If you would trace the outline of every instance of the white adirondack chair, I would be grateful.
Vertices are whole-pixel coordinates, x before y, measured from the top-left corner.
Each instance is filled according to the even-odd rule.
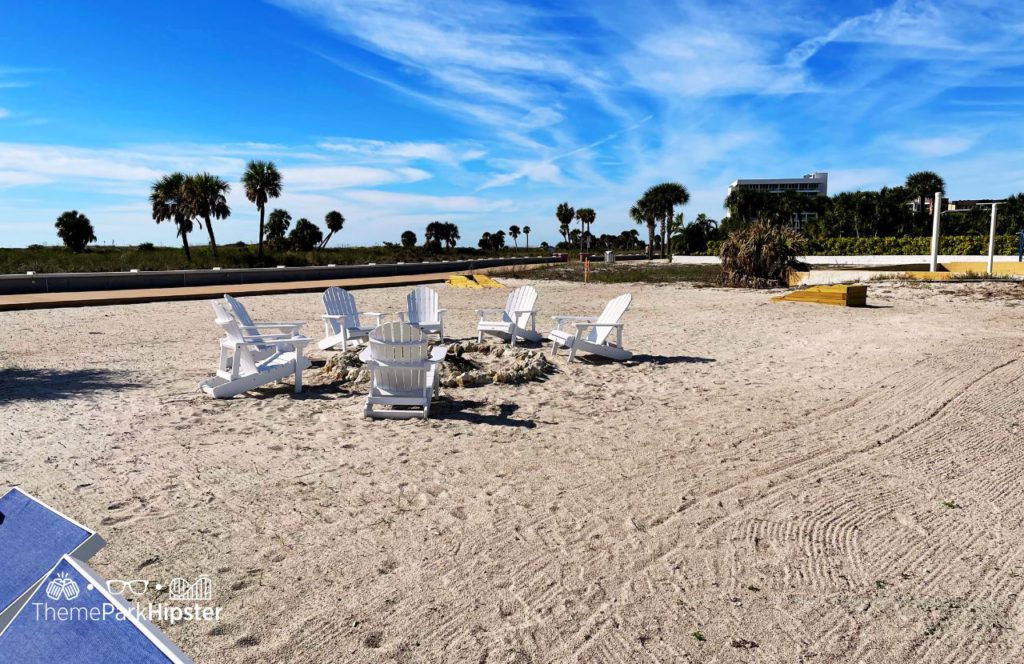
[[[521,286],[510,293],[504,309],[478,309],[479,320],[478,325],[478,341],[482,342],[485,334],[510,340],[511,346],[515,347],[517,338],[537,343],[543,338],[536,332],[535,307],[537,296],[536,290],[531,286]]]
[[[229,398],[268,383],[282,380],[294,374],[295,393],[302,392],[302,371],[310,366],[310,360],[302,356],[303,349],[311,340],[305,337],[287,337],[275,338],[261,337],[256,341],[243,335],[239,324],[218,301],[211,302],[215,313],[216,323],[223,328],[225,335],[220,344],[220,363],[216,375],[200,383],[200,389],[205,393],[216,398]],[[275,347],[278,351],[269,356],[257,358],[260,348],[265,346]]]
[[[376,312],[360,312],[351,293],[339,287],[329,287],[323,294],[325,313],[320,317],[324,320],[325,336],[318,344],[318,348],[326,350],[340,344],[343,349],[347,349],[350,342],[368,338],[370,332],[382,323],[383,314]],[[376,316],[376,325],[361,325],[360,316]]]
[[[421,330],[401,322],[392,322],[377,327],[369,336],[368,346],[359,356],[371,370],[371,385],[364,409],[364,416],[379,418],[404,419],[415,417],[428,418],[432,397],[440,378],[440,365],[447,352],[447,346],[435,346],[429,353],[427,335]],[[391,406],[391,410],[375,410],[374,406]],[[414,407],[420,410],[407,409],[394,410],[395,406]]]
[[[599,316],[593,317],[569,316],[554,316],[556,327],[547,337],[553,342],[552,350],[554,356],[561,345],[569,349],[569,362],[573,361],[577,352],[581,350],[620,361],[629,359],[633,354],[624,349],[622,343],[622,334],[623,324],[618,322],[631,303],[631,295],[627,293],[619,296],[610,301]],[[571,323],[575,331],[568,331],[562,327],[567,323]],[[609,336],[614,329],[615,341],[609,341]]]
[[[445,310],[439,308],[438,294],[432,289],[425,286],[420,286],[413,289],[407,296],[407,311],[398,312],[400,320],[413,326],[428,334],[438,334],[441,340],[444,341],[444,323],[443,318]]]

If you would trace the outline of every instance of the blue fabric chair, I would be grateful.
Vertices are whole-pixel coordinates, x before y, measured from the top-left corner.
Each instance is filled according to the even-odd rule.
[[[84,563],[69,556],[64,556],[49,573],[0,636],[0,664],[58,663],[91,664],[192,664],[191,660],[144,618],[132,612],[126,600],[109,592],[105,581]]]
[[[69,554],[86,561],[105,544],[99,536],[19,489],[14,488],[0,498],[0,633],[44,577],[64,555]]]

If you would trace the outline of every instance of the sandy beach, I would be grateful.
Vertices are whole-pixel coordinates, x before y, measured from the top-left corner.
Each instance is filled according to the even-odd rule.
[[[157,624],[197,662],[470,662],[474,663],[613,662],[1016,662],[1024,660],[1024,431],[1024,295],[1020,283],[871,284],[867,309],[770,302],[768,293],[685,285],[586,285],[537,281],[541,328],[554,314],[595,314],[609,298],[627,290],[635,296],[624,321],[630,363],[555,360],[559,370],[543,382],[443,390],[427,421],[373,421],[362,418],[364,387],[323,384],[310,369],[303,395],[281,385],[228,401],[208,400],[195,387],[216,368],[219,332],[204,301],[0,313],[0,489],[19,486],[101,533],[109,544],[90,563],[103,576],[122,580],[209,576],[223,618],[216,623]],[[508,291],[440,288],[451,338],[475,338],[475,308],[501,306]],[[321,336],[319,294],[245,298],[255,318],[308,321],[307,334]],[[405,287],[356,291],[360,308],[392,313],[404,307]]]

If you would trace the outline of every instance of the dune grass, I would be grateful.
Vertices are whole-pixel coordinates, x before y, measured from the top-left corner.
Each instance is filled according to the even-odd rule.
[[[267,251],[261,259],[254,245],[231,244],[219,247],[219,257],[214,258],[208,246],[193,247],[191,262],[186,261],[183,251],[177,247],[121,247],[117,246],[89,247],[85,252],[75,253],[61,247],[41,246],[13,249],[0,248],[0,273],[17,274],[33,271],[38,273],[124,271],[135,269],[142,271],[189,269],[273,267],[281,264],[291,267],[334,264],[341,265],[448,260],[497,256],[538,255],[540,250],[510,249],[493,254],[470,248],[458,248],[431,255],[422,247],[407,248],[382,246],[331,248],[320,251]]]
[[[699,284],[712,285],[716,283],[721,271],[719,265],[699,265],[669,264],[640,261],[630,261],[611,264],[599,263],[592,263],[589,281],[596,283],[668,283],[687,282]],[[580,282],[584,280],[582,264],[570,262],[528,270],[528,278]]]

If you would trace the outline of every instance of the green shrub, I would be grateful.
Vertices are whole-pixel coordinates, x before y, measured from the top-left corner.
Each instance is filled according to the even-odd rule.
[[[789,273],[796,264],[796,258],[805,252],[804,238],[790,227],[775,225],[758,220],[743,228],[733,231],[721,246],[721,283],[726,286],[756,288],[770,288],[787,285]]]
[[[931,236],[915,236],[911,237],[841,237],[807,241],[807,255],[929,255],[931,250]],[[986,255],[988,251],[988,236],[968,235],[966,236],[940,236],[940,255]],[[996,235],[995,250],[996,255],[1016,255],[1018,251],[1018,235]],[[720,240],[709,243],[706,255],[719,255],[723,244]]]
[[[154,244],[149,242],[140,243],[137,247],[137,251],[144,252],[151,252],[155,250]]]

